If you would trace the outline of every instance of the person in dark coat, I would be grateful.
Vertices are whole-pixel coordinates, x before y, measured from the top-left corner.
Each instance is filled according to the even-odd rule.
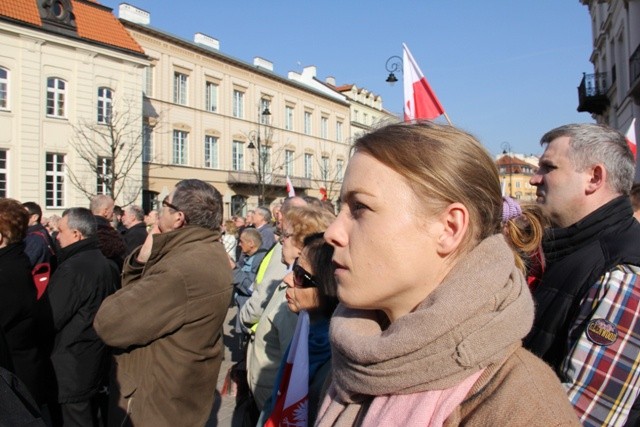
[[[123,223],[126,228],[126,230],[123,235],[127,248],[126,257],[135,249],[144,243],[148,235],[146,225],[144,222],[144,211],[140,206],[132,205],[125,208],[122,218]]]
[[[106,377],[109,355],[106,347],[93,328],[93,320],[103,300],[116,290],[117,279],[109,262],[102,254],[98,247],[96,221],[91,212],[84,208],[71,208],[64,212],[60,222],[58,238],[61,248],[60,264],[49,285],[42,299],[47,303],[54,335],[54,344],[50,356],[56,383],[55,392],[57,403],[52,410],[53,425],[76,425],[87,426],[96,425],[96,397],[100,386]]]
[[[28,229],[24,240],[26,245],[24,251],[25,255],[29,258],[30,264],[32,268],[41,263],[49,263],[51,268],[52,274],[56,267],[56,246],[47,229],[42,224],[42,209],[36,202],[26,202],[21,205],[28,213]]]
[[[23,241],[26,234],[29,215],[20,203],[12,199],[0,199],[0,328],[4,331],[13,363],[13,371],[20,380],[24,383],[34,399],[40,404],[44,402],[44,358],[38,347],[36,335],[36,317],[35,313],[36,297],[36,289],[33,282],[29,260],[24,251],[25,245]]]
[[[111,222],[114,216],[114,201],[109,195],[98,195],[90,200],[90,209],[94,216],[97,224],[97,232],[98,246],[103,255],[108,259],[114,262],[117,267],[118,276],[122,271],[122,267],[127,250],[125,242],[120,233],[112,226]]]

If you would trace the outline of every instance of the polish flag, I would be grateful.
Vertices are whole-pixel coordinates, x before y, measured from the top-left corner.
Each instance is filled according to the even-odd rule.
[[[417,119],[434,119],[445,113],[443,108],[414,59],[407,46],[403,42],[403,66],[404,88],[404,98],[405,102],[404,109],[404,117],[405,121],[409,121]]]
[[[324,201],[328,199],[327,193],[327,189],[324,187],[320,187],[319,190],[319,192],[321,196],[321,200]]]
[[[291,342],[287,359],[279,386],[276,402],[272,412],[264,427],[289,426],[308,426],[308,394],[309,372],[309,317],[306,311],[302,310],[299,314],[295,332]]]
[[[289,176],[287,174],[286,179],[286,190],[289,198],[290,197],[295,197],[295,191],[292,183]]]
[[[635,118],[634,118],[631,123],[625,135],[627,142],[628,145],[633,155],[634,159],[635,160],[637,156],[637,145],[635,129]]]

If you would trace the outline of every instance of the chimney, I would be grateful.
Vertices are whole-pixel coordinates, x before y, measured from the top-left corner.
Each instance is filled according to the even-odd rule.
[[[312,78],[316,77],[317,73],[317,67],[312,65],[313,66],[308,66],[303,68],[303,70],[302,75],[308,77]]]
[[[258,57],[254,57],[253,64],[255,67],[260,68],[266,69],[270,71],[273,71],[273,64],[272,62],[262,58]]]
[[[335,77],[331,76],[328,76],[325,81],[326,83],[335,87],[336,86],[336,82]]]
[[[122,3],[119,5],[118,16],[119,18],[138,24],[146,25],[150,25],[150,13],[126,3]]]
[[[205,34],[201,33],[195,33],[194,38],[194,43],[202,45],[211,48],[215,50],[219,50],[220,48],[220,44],[218,40]]]

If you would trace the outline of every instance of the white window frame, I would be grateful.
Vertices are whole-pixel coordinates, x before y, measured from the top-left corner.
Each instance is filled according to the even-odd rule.
[[[329,178],[330,160],[328,156],[322,156],[321,158],[321,162],[322,172],[321,170],[322,180],[326,182],[330,179]]]
[[[329,120],[328,117],[324,116],[322,117],[321,118],[321,129],[320,127],[321,134],[321,138],[326,139],[328,138],[328,124]]]
[[[313,154],[309,153],[305,153],[304,156],[304,177],[308,179],[312,179],[313,177]]]
[[[338,181],[342,181],[343,177],[344,169],[344,160],[342,159],[337,159],[336,162],[336,178]]]
[[[205,110],[211,112],[217,112],[218,108],[218,93],[219,85],[214,82],[207,81],[205,85]]]
[[[292,131],[294,128],[294,107],[292,106],[286,106],[285,109],[285,129],[288,130]]]
[[[311,135],[312,131],[312,112],[308,111],[304,111],[304,134],[309,135]]]
[[[244,171],[244,142],[235,140],[232,143],[232,171]]]
[[[285,162],[284,167],[286,176],[293,176],[294,174],[294,151],[292,150],[285,150]]]
[[[342,138],[343,122],[341,121],[336,121],[336,141],[341,142],[342,142]]]
[[[271,101],[269,99],[265,98],[261,98],[260,105],[260,123],[263,124],[268,125],[269,123],[270,116],[268,115],[264,115],[263,113],[266,109],[270,110]]]
[[[240,118],[244,118],[244,97],[245,93],[237,89],[233,89],[233,107],[232,111],[233,113],[233,117]]]
[[[98,87],[97,108],[97,122],[100,124],[110,124],[113,112],[113,90],[107,87]]]
[[[142,157],[142,161],[147,163],[152,162],[153,156],[153,127],[147,123],[143,123],[142,140],[143,146]]]
[[[51,153],[47,152],[45,162],[45,204],[47,208],[59,208],[64,207],[65,193],[65,155],[58,153]]]
[[[151,65],[147,67],[146,66],[143,75],[143,92],[145,96],[149,97],[153,97],[154,70],[155,66]]]
[[[218,138],[214,136],[209,135],[205,135],[204,142],[204,167],[214,169],[218,168]]]
[[[59,77],[49,77],[47,80],[47,89],[46,112],[47,117],[60,118],[66,118],[66,103],[67,93],[66,88],[67,82]],[[51,102],[51,108],[49,105]]]
[[[10,110],[10,71],[6,68],[0,66],[0,111],[6,111]]]
[[[176,165],[188,165],[188,132],[180,130],[174,130],[173,133],[172,156],[172,163]]]
[[[96,179],[97,183],[96,194],[108,195],[112,195],[109,188],[108,184],[108,180],[113,178],[113,163],[111,158],[105,157],[98,157],[97,162],[97,174]]]
[[[8,165],[8,150],[4,149],[0,149],[0,198],[4,198],[8,197],[9,178]]]
[[[188,105],[188,80],[189,76],[186,74],[178,71],[174,71],[174,98],[173,96],[174,103],[182,105]]]

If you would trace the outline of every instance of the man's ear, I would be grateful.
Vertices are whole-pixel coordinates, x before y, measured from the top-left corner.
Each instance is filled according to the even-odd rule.
[[[467,232],[469,225],[469,213],[466,207],[461,203],[456,202],[449,205],[440,216],[441,225],[440,234],[438,237],[438,253],[444,256],[449,255],[454,252],[459,247]]]
[[[586,194],[591,194],[595,192],[606,185],[608,174],[603,164],[597,164],[592,167],[590,171],[590,175],[587,183],[585,189]]]

